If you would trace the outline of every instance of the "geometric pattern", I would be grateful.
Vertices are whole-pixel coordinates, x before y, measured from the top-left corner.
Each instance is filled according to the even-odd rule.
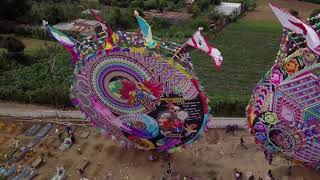
[[[247,110],[247,118],[251,134],[255,136],[255,141],[262,146],[266,153],[278,154],[282,154],[293,159],[297,163],[316,169],[320,170],[320,56],[311,51],[305,43],[305,37],[290,30],[285,28],[281,42],[281,47],[276,62],[270,70],[256,86],[252,95]],[[281,79],[278,83],[273,83],[270,89],[268,83],[269,81]],[[283,77],[277,79],[276,72],[280,72]]]
[[[302,120],[303,113],[303,109],[297,104],[296,104],[289,98],[281,93],[276,93],[275,108],[275,112],[278,118],[278,121],[291,121],[293,120],[301,122]]]
[[[276,89],[275,107],[275,111],[280,121],[290,121],[293,113],[294,121],[302,122],[307,119],[319,119],[320,114],[319,111],[320,94],[318,90],[320,88],[317,77],[311,73],[302,76],[280,84]]]
[[[267,104],[266,101],[268,100],[268,96],[272,93],[272,84],[269,82],[263,82],[265,83],[260,83],[260,84],[256,86],[255,91],[256,92],[254,97],[255,103],[254,112],[256,115],[260,114],[263,110],[265,104]]]
[[[305,109],[304,116],[304,121],[317,120],[320,122],[320,103],[312,107],[308,108]]]

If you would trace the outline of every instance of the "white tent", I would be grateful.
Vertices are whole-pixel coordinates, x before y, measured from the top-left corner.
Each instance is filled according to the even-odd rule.
[[[234,3],[222,2],[221,5],[215,7],[215,11],[222,14],[227,16],[231,16],[235,17],[240,15],[241,13],[241,3]]]

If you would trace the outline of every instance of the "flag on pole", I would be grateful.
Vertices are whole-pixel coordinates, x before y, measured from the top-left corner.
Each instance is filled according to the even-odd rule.
[[[72,56],[72,59],[75,64],[79,59],[79,56],[78,56],[76,48],[77,44],[77,41],[70,37],[66,35],[60,31],[53,27],[49,25],[47,21],[43,20],[42,22],[44,27],[46,27],[48,30],[57,41],[61,43]]]
[[[135,9],[134,14],[137,20],[142,33],[144,35],[146,43],[146,46],[150,48],[153,48],[157,45],[156,41],[153,40],[152,37],[151,27],[150,26],[145,19],[138,15],[140,14],[138,13]]]
[[[105,48],[108,50],[112,48],[112,44],[114,44],[117,40],[117,36],[112,30],[110,26],[105,23],[101,17],[97,15],[94,11],[90,9],[90,11],[92,15],[93,16],[94,16],[97,21],[99,21],[100,24],[104,32],[105,31],[107,33],[108,37],[107,39]]]
[[[320,55],[320,38],[316,31],[309,25],[296,17],[292,15],[288,12],[273,5],[269,3],[269,5],[278,19],[282,25],[282,26],[291,30],[298,34],[302,34],[305,38],[307,42],[307,45],[311,50]]]
[[[56,29],[48,25],[47,26],[49,31],[55,39],[64,45],[70,47],[74,47],[76,44],[76,42],[72,39],[63,33]]]
[[[216,67],[216,68],[220,68],[223,62],[223,58],[220,51],[216,48],[213,46],[209,45],[207,41],[202,34],[201,29],[202,31],[202,28],[198,28],[200,29],[194,33],[192,37],[187,40],[186,44],[193,47],[197,48],[203,51],[213,58],[213,61]]]

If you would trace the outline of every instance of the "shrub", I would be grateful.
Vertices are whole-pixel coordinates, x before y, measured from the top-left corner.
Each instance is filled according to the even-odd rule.
[[[17,26],[17,27],[13,33],[17,35],[22,35],[20,36],[26,37],[38,39],[45,40],[50,40],[52,39],[47,31],[43,29],[38,26],[20,25],[21,26]]]
[[[37,50],[34,54],[35,63],[28,66],[17,66],[14,68],[1,72],[0,79],[0,99],[13,101],[17,101],[33,103],[52,104],[69,104],[68,90],[70,86],[70,82],[73,72],[73,68],[70,68],[71,64],[71,59],[69,55],[62,47],[50,46],[50,47]]]
[[[257,5],[256,4],[256,0],[245,0],[243,1],[245,8],[246,9],[247,9],[251,11],[255,9]]]
[[[210,5],[209,1],[207,0],[197,0],[199,1],[195,1],[197,2],[197,6],[199,7],[201,11],[203,11],[209,7]]]
[[[135,0],[130,3],[130,8],[144,8],[144,1],[142,0]]]
[[[33,2],[31,8],[27,13],[27,14],[19,19],[24,22],[30,24],[40,24],[42,21],[42,19],[46,20],[51,24],[55,24],[62,21],[67,21],[76,19],[81,12],[81,7],[71,3],[57,3],[37,2]]]
[[[133,12],[131,9],[124,10],[117,8],[113,8],[115,9],[104,11],[106,10],[102,10],[101,13],[102,18],[106,20],[109,23],[107,24],[111,24],[112,28],[115,29],[127,29],[132,28],[136,26],[136,21],[134,17]]]
[[[206,18],[204,17],[198,17],[196,18],[189,23],[188,25],[191,29],[195,30],[199,28],[200,27],[204,27],[206,29],[207,26],[208,28],[208,22]]]
[[[12,36],[10,36],[6,38],[3,43],[3,48],[7,49],[7,56],[11,59],[18,59],[23,58],[23,52],[25,48],[25,46],[22,41],[19,40]]]
[[[154,17],[153,17],[150,23],[151,23],[152,28],[155,29],[167,28],[169,24],[168,23],[167,21],[162,18]]]
[[[144,8],[147,10],[154,9],[158,8],[158,5],[157,0],[148,0],[144,2]]]

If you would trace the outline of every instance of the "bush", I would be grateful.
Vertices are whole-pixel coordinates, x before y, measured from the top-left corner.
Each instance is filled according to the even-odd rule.
[[[99,3],[106,5],[112,6],[125,7],[129,7],[130,3],[130,0],[99,0]]]
[[[162,18],[154,17],[153,17],[150,23],[153,29],[157,29],[166,28],[169,26],[168,22]]]
[[[221,0],[214,0],[214,5],[220,5],[221,4]]]
[[[206,18],[204,17],[198,17],[196,18],[188,24],[189,27],[194,30],[198,29],[200,27],[204,27],[206,29],[207,26],[208,28],[208,22]]]
[[[19,66],[19,64],[14,60],[10,58],[8,58],[8,56],[6,52],[7,51],[1,51],[0,54],[0,72],[3,71],[9,70],[15,68]]]
[[[71,3],[57,3],[51,4],[53,3],[39,2],[33,2],[31,8],[27,13],[27,14],[19,19],[24,22],[30,24],[41,24],[42,20],[42,19],[47,20],[50,24],[54,24],[58,23],[62,21],[67,21],[76,19],[81,12],[81,7]]]
[[[23,52],[25,48],[25,46],[22,41],[19,40],[12,36],[9,36],[3,40],[3,49],[4,47],[7,51],[7,57],[11,59],[18,59],[23,58]]]
[[[109,23],[107,24],[111,24],[112,28],[115,29],[127,29],[131,28],[136,27],[136,21],[134,17],[133,12],[131,9],[123,10],[118,9],[120,8],[113,8],[115,9],[105,11],[103,10],[101,11],[101,15],[103,19],[104,19]]]
[[[142,0],[135,0],[130,3],[130,8],[142,8],[143,10],[144,6],[144,1]]]
[[[38,39],[45,40],[52,40],[52,39],[47,31],[43,29],[38,26],[37,26],[19,25],[21,26],[17,26],[17,27],[13,33],[17,35],[22,35],[20,36],[26,37]]]
[[[157,9],[158,7],[158,5],[157,0],[148,0],[144,2],[144,8],[147,10],[153,9]]]
[[[34,64],[27,66],[17,66],[9,70],[4,71],[0,71],[0,99],[6,100],[32,103],[51,104],[70,104],[68,95],[69,93],[70,82],[73,74],[73,68],[70,68],[71,64],[71,57],[62,47],[50,46],[50,47],[41,49],[35,52],[33,57],[35,60]],[[55,58],[54,63],[54,67],[53,64],[53,58]]]
[[[246,98],[238,97],[229,97],[231,96],[225,97],[219,97],[213,96],[215,97],[209,97],[211,102],[209,104],[212,109],[211,110],[211,114],[213,114],[215,116],[223,116],[240,117],[238,116],[244,117],[246,114],[245,109],[248,103],[248,101]]]
[[[255,9],[257,5],[256,4],[256,0],[245,0],[243,1],[245,8],[246,9],[247,9],[251,11]]]
[[[200,0],[196,1],[197,3],[197,5],[201,11],[203,11],[209,7],[210,5],[209,1],[207,0]]]

